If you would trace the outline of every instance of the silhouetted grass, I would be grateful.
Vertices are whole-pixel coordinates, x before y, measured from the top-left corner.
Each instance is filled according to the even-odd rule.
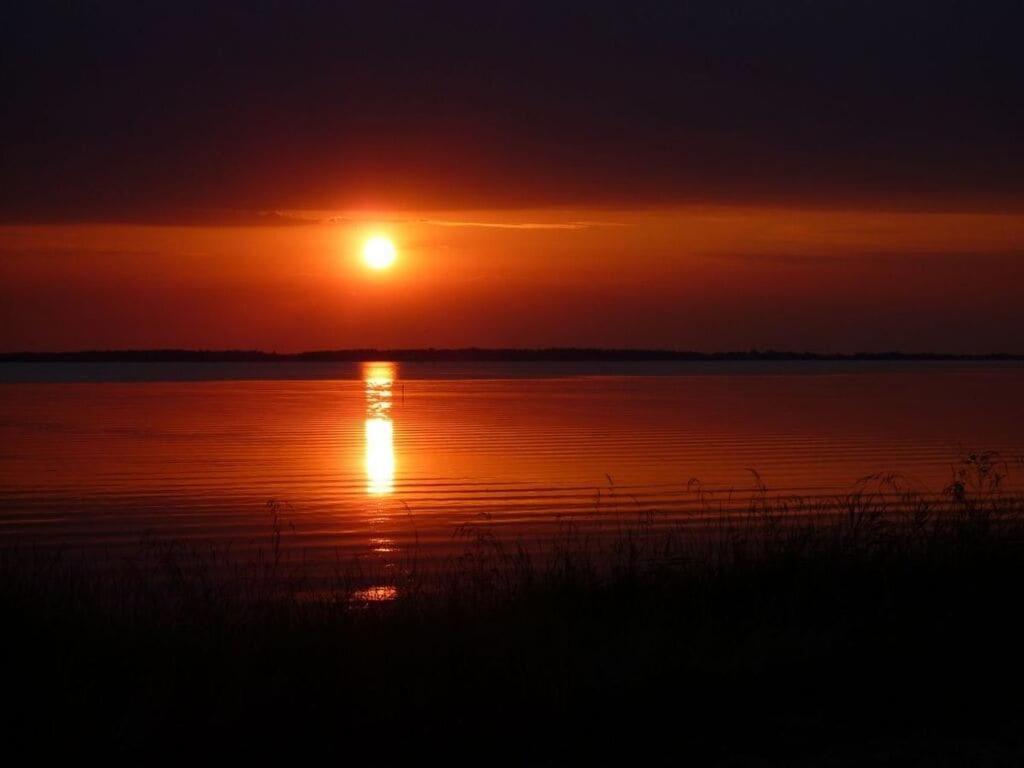
[[[42,753],[58,747],[152,759],[170,754],[317,755],[390,763],[406,759],[514,763],[635,760],[665,755],[665,761],[734,764],[1004,764],[1023,757],[1024,623],[1020,606],[1024,575],[1024,501],[1001,488],[1007,465],[992,453],[967,457],[939,499],[908,492],[897,475],[866,477],[856,492],[833,502],[774,497],[762,486],[745,509],[727,514],[707,497],[704,516],[679,525],[641,511],[602,530],[586,520],[562,520],[557,534],[541,543],[506,542],[486,520],[462,527],[460,553],[439,566],[411,558],[393,568],[339,562],[326,573],[291,550],[278,507],[271,507],[271,539],[263,552],[241,556],[169,542],[146,542],[132,559],[96,564],[42,550],[6,550],[0,565],[8,741]]]

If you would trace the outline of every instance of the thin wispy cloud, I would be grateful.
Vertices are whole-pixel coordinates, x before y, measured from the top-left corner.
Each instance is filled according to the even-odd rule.
[[[579,230],[600,227],[609,227],[625,226],[625,224],[618,222],[584,221],[573,221],[561,223],[541,222],[516,222],[512,223],[502,222],[460,221],[423,219],[417,222],[422,224],[445,227],[462,227],[529,230]]]
[[[316,211],[277,211],[260,211],[260,217],[284,222],[336,224],[355,223],[364,223],[405,225],[412,224],[450,228],[474,228],[516,230],[582,230],[600,227],[616,227],[627,226],[622,222],[612,221],[574,220],[559,222],[518,221],[512,222],[488,221],[468,219],[445,219],[402,217],[377,217],[369,215],[331,215]]]

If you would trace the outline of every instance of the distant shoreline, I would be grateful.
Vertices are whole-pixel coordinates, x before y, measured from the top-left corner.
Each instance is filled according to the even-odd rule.
[[[362,362],[380,360],[407,362],[462,362],[611,361],[812,361],[1024,361],[1024,354],[1009,353],[959,354],[929,352],[831,353],[761,350],[704,353],[692,351],[652,349],[544,348],[422,348],[418,349],[359,349],[311,351],[295,353],[266,352],[257,350],[194,350],[180,349],[67,351],[61,352],[18,352],[0,353],[0,363],[162,363],[185,362],[193,363],[254,362]]]

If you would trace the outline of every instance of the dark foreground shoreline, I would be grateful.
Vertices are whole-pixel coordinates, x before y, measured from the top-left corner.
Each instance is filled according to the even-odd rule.
[[[711,362],[734,361],[909,361],[1024,361],[1024,354],[999,353],[967,354],[886,352],[850,354],[759,350],[709,353],[677,350],[663,350],[586,348],[428,348],[424,349],[360,349],[312,351],[295,353],[282,353],[253,350],[195,350],[179,349],[67,351],[61,352],[0,352],[0,363],[69,362],[97,363],[180,362],[362,362],[386,360],[400,362],[426,362],[649,361]]]
[[[157,756],[328,757],[349,762],[531,764],[665,762],[722,765],[1005,765],[1024,759],[1024,618],[1019,605],[1024,576],[1024,501],[963,477],[950,486],[945,507],[907,497],[895,509],[881,496],[852,497],[847,510],[828,521],[787,521],[784,503],[762,499],[733,527],[710,539],[646,528],[640,521],[606,542],[593,541],[569,527],[542,560],[475,528],[449,570],[427,576],[410,563],[386,573],[340,568],[329,588],[309,580],[301,559],[289,554],[276,527],[262,556],[238,565],[231,580],[217,570],[219,554],[164,542],[98,572],[55,552],[0,550],[0,602],[8,752],[22,748],[38,758],[52,750],[149,760]],[[386,582],[384,592],[357,588]]]

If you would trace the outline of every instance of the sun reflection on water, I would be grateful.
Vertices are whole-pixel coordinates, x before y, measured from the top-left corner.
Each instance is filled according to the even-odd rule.
[[[366,398],[365,443],[365,456],[368,494],[376,496],[391,494],[394,489],[395,461],[393,439],[394,435],[393,422],[391,414],[393,385],[396,371],[394,363],[364,363],[363,370]]]

